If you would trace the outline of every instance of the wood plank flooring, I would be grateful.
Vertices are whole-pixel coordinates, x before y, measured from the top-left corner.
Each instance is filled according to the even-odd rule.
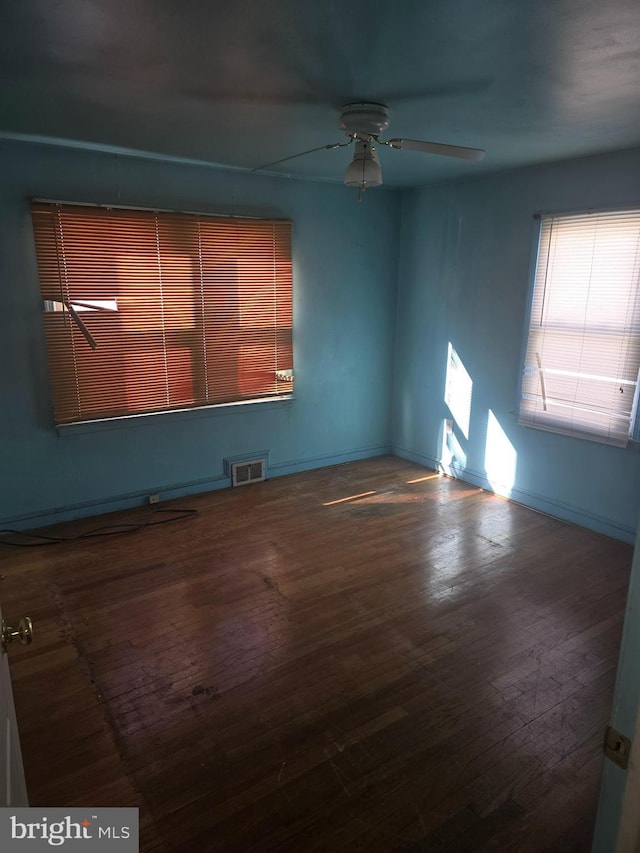
[[[124,534],[31,548],[0,547],[0,598],[8,622],[28,613],[35,622],[35,644],[9,651],[29,791],[32,805],[140,806],[142,851],[448,851],[558,851],[589,851],[602,766],[602,739],[609,716],[632,551],[631,547],[561,522],[398,459],[384,457],[305,473],[160,505],[198,510],[195,517]],[[167,520],[145,508],[57,527],[65,537],[106,525]]]

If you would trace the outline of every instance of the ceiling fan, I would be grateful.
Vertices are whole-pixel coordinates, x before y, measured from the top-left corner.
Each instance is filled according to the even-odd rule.
[[[359,198],[366,189],[383,184],[381,167],[375,145],[382,145],[395,149],[402,149],[447,156],[474,161],[482,160],[485,154],[485,150],[441,143],[400,138],[382,140],[378,138],[389,126],[389,111],[386,105],[376,103],[360,102],[343,105],[340,117],[340,127],[348,135],[348,141],[324,145],[268,163],[252,171],[262,171],[279,164],[318,151],[346,147],[355,143],[354,158],[347,168],[344,180],[345,185],[359,189]]]

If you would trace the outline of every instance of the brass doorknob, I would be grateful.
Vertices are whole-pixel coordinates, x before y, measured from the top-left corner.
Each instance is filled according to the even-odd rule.
[[[17,630],[9,626],[2,619],[2,643],[4,647],[17,639],[23,645],[27,645],[31,643],[33,638],[33,634],[32,621],[28,616],[20,620]]]

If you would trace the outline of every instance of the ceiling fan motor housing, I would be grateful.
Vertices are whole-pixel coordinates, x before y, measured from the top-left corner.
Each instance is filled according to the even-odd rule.
[[[350,135],[360,138],[368,139],[372,137],[376,137],[389,126],[389,112],[387,107],[381,104],[361,102],[348,104],[343,107],[340,118],[340,127]]]

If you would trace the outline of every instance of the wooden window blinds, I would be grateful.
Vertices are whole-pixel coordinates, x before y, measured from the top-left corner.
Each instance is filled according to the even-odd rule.
[[[621,446],[628,442],[635,418],[640,360],[640,210],[630,210],[565,216],[549,216],[542,219],[523,377],[520,424]]]
[[[49,360],[55,421],[59,424],[289,395],[293,384],[291,222],[280,220],[260,220],[43,202],[32,203],[32,214]]]

